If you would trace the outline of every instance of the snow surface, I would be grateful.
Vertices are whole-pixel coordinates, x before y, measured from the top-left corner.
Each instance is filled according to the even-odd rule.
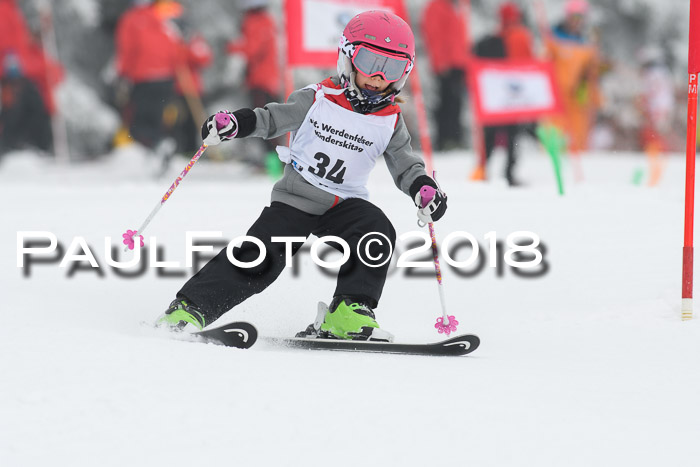
[[[525,280],[506,268],[502,277],[488,267],[469,279],[443,267],[448,310],[460,320],[459,331],[479,334],[483,345],[469,357],[443,358],[302,351],[259,345],[245,351],[178,340],[144,326],[163,311],[185,279],[159,277],[153,268],[137,279],[122,279],[105,265],[104,237],[111,236],[116,246],[126,228],[137,228],[185,164],[182,158],[159,183],[142,176],[144,162],[137,151],[123,150],[102,161],[63,169],[29,153],[14,154],[0,163],[2,211],[2,326],[0,330],[0,464],[4,466],[65,465],[75,466],[296,465],[648,466],[693,466],[700,454],[700,323],[679,320],[684,177],[683,157],[671,156],[659,187],[633,186],[633,171],[647,167],[641,154],[588,154],[582,158],[584,181],[574,182],[570,162],[566,167],[567,196],[558,197],[549,160],[534,147],[526,147],[518,171],[528,186],[509,190],[498,177],[504,164],[500,152],[491,163],[492,182],[468,183],[474,155],[460,151],[435,157],[439,180],[450,197],[448,215],[435,225],[439,239],[457,230],[472,232],[485,248],[484,234],[496,230],[499,240],[520,229],[538,233],[546,246],[547,275]],[[268,200],[272,180],[250,174],[236,162],[217,163],[201,159],[147,229],[165,248],[167,261],[184,261],[185,231],[221,231],[227,240],[244,233]],[[302,254],[298,278],[287,272],[263,294],[253,297],[220,321],[250,320],[263,335],[289,336],[313,320],[317,300],[330,300],[335,281],[318,271],[307,252]],[[441,312],[435,277],[411,278],[396,270],[390,276],[377,314],[380,324],[408,343],[440,339],[431,325]],[[105,275],[79,269],[71,279],[57,263],[33,265],[28,278],[17,265],[17,231],[53,231],[65,248],[77,236],[84,236]],[[390,216],[399,234],[417,230],[412,202],[394,187],[381,161],[369,182],[373,201]]]

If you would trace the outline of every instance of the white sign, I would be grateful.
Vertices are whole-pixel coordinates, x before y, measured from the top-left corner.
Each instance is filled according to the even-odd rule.
[[[303,14],[303,34],[302,41],[303,49],[309,52],[337,52],[340,36],[347,23],[355,16],[361,12],[373,9],[377,9],[393,11],[392,9],[379,3],[349,2],[340,3],[315,0],[304,0],[302,4]]]
[[[525,71],[516,71],[487,69],[481,71],[478,77],[484,111],[489,113],[516,112],[523,112],[531,110],[539,110],[545,108],[551,108],[555,103],[554,91],[548,75],[538,70],[529,72]]]

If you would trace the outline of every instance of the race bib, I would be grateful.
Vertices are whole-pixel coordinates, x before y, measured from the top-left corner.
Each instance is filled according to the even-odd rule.
[[[374,167],[379,156],[384,153],[393,134],[398,114],[381,116],[360,114],[344,108],[324,97],[326,93],[339,94],[342,90],[319,86],[316,92],[316,99],[293,138],[288,151],[278,149],[282,160],[292,164],[295,168],[309,183],[344,199],[351,198],[359,198],[368,199],[369,194],[366,185],[371,171]]]

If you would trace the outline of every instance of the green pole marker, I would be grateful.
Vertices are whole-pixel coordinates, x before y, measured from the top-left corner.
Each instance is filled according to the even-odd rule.
[[[644,175],[644,171],[642,168],[638,168],[634,171],[632,179],[632,184],[637,186],[641,185]]]
[[[266,171],[271,178],[275,180],[279,179],[282,175],[284,170],[284,166],[278,157],[276,152],[273,151],[266,154],[265,159],[265,165]]]
[[[554,169],[559,192],[560,195],[564,195],[564,190],[561,167],[561,156],[565,147],[565,139],[564,137],[557,127],[550,125],[537,125],[536,133],[539,140],[547,152],[551,157]]]

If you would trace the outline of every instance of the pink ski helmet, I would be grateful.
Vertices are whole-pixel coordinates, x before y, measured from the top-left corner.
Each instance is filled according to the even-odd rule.
[[[345,28],[341,37],[338,54],[337,71],[342,84],[352,88],[356,85],[351,77],[353,70],[353,62],[357,57],[360,49],[374,50],[384,55],[387,59],[383,66],[377,66],[376,73],[391,83],[390,87],[396,95],[405,84],[408,76],[414,65],[415,53],[415,42],[413,33],[409,25],[402,18],[388,11],[372,10],[358,14],[349,21]],[[375,70],[371,70],[371,75],[375,74]]]

